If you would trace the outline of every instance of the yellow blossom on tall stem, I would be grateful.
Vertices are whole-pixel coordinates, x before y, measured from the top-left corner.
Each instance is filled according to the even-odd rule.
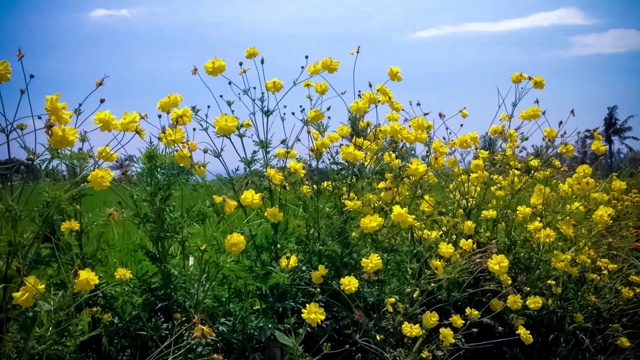
[[[62,223],[60,229],[63,233],[68,233],[72,231],[76,231],[80,230],[80,226],[79,222],[74,219],[70,219],[72,220],[67,220]]]
[[[4,59],[0,61],[0,84],[10,82],[12,71],[9,61],[5,59]]]
[[[211,76],[216,77],[221,74],[226,70],[226,64],[224,60],[216,57],[214,57],[214,59],[207,61],[204,65],[204,67],[205,73]]]
[[[262,204],[262,200],[263,194],[261,193],[256,193],[254,189],[250,189],[244,191],[240,198],[240,203],[244,206],[249,206],[253,208],[257,208],[261,206]]]
[[[294,254],[287,253],[280,258],[279,263],[280,268],[288,270],[290,270],[298,265],[298,259],[296,255]]]
[[[422,323],[425,328],[429,329],[433,328],[438,325],[439,321],[439,315],[434,311],[426,311],[422,316]]]
[[[324,281],[323,276],[327,275],[328,271],[325,267],[324,265],[319,265],[317,270],[313,271],[311,274],[311,278],[313,283],[316,284],[320,284]]]
[[[309,324],[314,327],[315,327],[325,320],[326,314],[323,308],[316,302],[311,303],[306,305],[306,306],[302,311],[302,318]]]
[[[399,67],[391,66],[388,70],[387,74],[388,74],[390,80],[396,82],[401,82],[403,79],[402,75],[400,73],[401,69]]]
[[[78,133],[78,129],[72,127],[66,126],[56,126],[51,129],[51,133],[49,137],[49,142],[51,146],[57,149],[73,148],[76,142],[80,137]]]
[[[223,203],[223,209],[226,215],[230,214],[234,211],[237,206],[237,202],[234,200],[227,198],[229,197],[223,196],[213,195],[213,199],[215,203]]]
[[[96,158],[103,161],[107,162],[111,162],[115,161],[118,157],[118,154],[112,151],[108,144],[107,146],[97,148]]]
[[[423,332],[419,324],[411,324],[407,322],[404,322],[401,328],[402,330],[403,335],[404,335],[410,338],[421,336]]]
[[[13,300],[13,304],[19,305],[25,308],[33,306],[34,302],[34,296],[41,293],[44,293],[46,287],[44,283],[40,281],[37,277],[33,275],[29,275],[23,279],[25,285],[20,288],[18,292],[12,293]]]
[[[282,220],[284,215],[283,214],[279,209],[278,207],[271,207],[266,210],[264,214],[270,222],[274,223],[278,223]]]
[[[116,279],[124,281],[128,281],[129,280],[133,277],[131,271],[125,268],[119,268],[115,271],[114,275]]]
[[[449,327],[439,328],[439,339],[442,341],[444,346],[449,346],[454,343],[455,343],[454,334],[453,332]]]
[[[98,276],[91,269],[87,268],[83,270],[79,270],[76,278],[74,281],[74,292],[85,291],[89,291],[93,289],[100,282]]]
[[[275,78],[265,82],[265,87],[267,91],[272,93],[274,94],[280,92],[283,88],[283,83],[280,79]]]
[[[100,190],[104,190],[110,187],[112,181],[114,176],[113,172],[107,168],[99,168],[92,171],[89,175],[87,179],[89,183],[89,186],[98,191]]]
[[[381,258],[379,254],[373,253],[367,258],[362,258],[361,263],[361,265],[366,273],[372,273],[383,268],[383,263]]]
[[[232,233],[225,238],[225,250],[230,253],[236,255],[240,254],[244,250],[246,245],[246,241],[243,235],[236,233]]]
[[[93,123],[99,126],[99,130],[102,132],[110,132],[119,128],[116,123],[117,119],[116,116],[111,114],[110,110],[106,110],[102,111],[96,111],[94,118]]]
[[[354,293],[358,290],[359,284],[358,280],[355,277],[351,276],[346,276],[340,279],[340,287],[346,294],[350,294]]]
[[[523,342],[527,345],[529,345],[534,341],[533,338],[528,330],[522,326],[519,326],[516,332],[520,337]]]
[[[213,123],[216,133],[223,136],[227,136],[232,134],[237,131],[238,126],[239,122],[238,118],[234,115],[223,114],[215,118]]]
[[[384,219],[377,214],[369,215],[363,217],[360,221],[360,226],[364,233],[371,233],[376,231],[382,227],[384,223]]]
[[[253,47],[250,47],[245,50],[245,58],[248,59],[252,59],[256,58],[259,54],[259,52],[257,48]]]

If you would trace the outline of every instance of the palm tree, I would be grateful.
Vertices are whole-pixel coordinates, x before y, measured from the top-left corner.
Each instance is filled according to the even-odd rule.
[[[614,145],[616,141],[630,152],[634,152],[634,148],[625,141],[631,140],[640,141],[640,138],[626,134],[630,133],[634,128],[628,124],[629,120],[633,119],[636,115],[630,115],[621,121],[618,117],[617,113],[618,109],[618,105],[614,105],[607,108],[607,113],[603,121],[603,140],[608,148],[608,157],[609,173],[613,173],[613,167],[615,154],[614,149]]]

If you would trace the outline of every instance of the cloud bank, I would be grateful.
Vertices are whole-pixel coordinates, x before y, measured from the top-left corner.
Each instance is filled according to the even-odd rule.
[[[600,54],[615,54],[636,51],[640,51],[640,31],[633,29],[620,29],[612,29],[605,32],[587,34],[575,36],[570,38],[571,45],[570,49],[565,52],[565,55],[572,56],[580,56]]]
[[[493,22],[473,22],[456,25],[449,25],[430,28],[413,33],[412,36],[418,38],[424,38],[441,36],[458,33],[488,33],[509,32],[535,28],[541,28],[554,26],[573,25],[586,25],[595,23],[596,21],[590,18],[580,10],[576,8],[562,8],[554,11],[535,13],[525,17],[509,19]]]

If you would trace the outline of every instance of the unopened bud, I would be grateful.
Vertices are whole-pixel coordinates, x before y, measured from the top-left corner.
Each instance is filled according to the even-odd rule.
[[[102,104],[107,100],[104,98],[100,98],[99,100],[100,104]]]

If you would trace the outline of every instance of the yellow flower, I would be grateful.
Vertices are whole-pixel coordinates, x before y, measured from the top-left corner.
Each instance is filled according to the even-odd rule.
[[[511,75],[511,80],[513,84],[519,84],[525,79],[529,77],[525,74],[521,72],[516,72]]]
[[[444,272],[444,263],[440,260],[435,259],[431,259],[429,263],[432,270],[438,275],[442,275]]]
[[[89,268],[85,268],[84,270],[79,270],[76,278],[74,282],[74,292],[85,291],[89,291],[94,289],[95,285],[99,284],[99,280],[97,275]]]
[[[323,70],[319,62],[317,61],[307,67],[306,69],[311,77],[317,75],[323,71]]]
[[[185,138],[185,131],[180,127],[174,128],[168,128],[163,131],[159,137],[159,141],[168,146],[175,146],[180,144],[184,142]]]
[[[419,324],[411,324],[407,322],[404,322],[401,328],[402,330],[403,335],[404,335],[410,338],[421,336],[423,332]]]
[[[297,151],[294,149],[277,149],[275,152],[276,157],[279,159],[294,159],[297,155]]]
[[[453,245],[449,243],[445,242],[440,242],[438,246],[438,254],[446,258],[450,258],[455,252],[455,249]]]
[[[266,210],[264,214],[270,222],[275,223],[282,221],[283,217],[283,213],[276,207],[271,207]]]
[[[259,52],[257,48],[253,47],[250,47],[245,50],[245,58],[248,59],[252,59],[256,58],[259,54]]]
[[[76,142],[80,137],[78,134],[78,129],[72,127],[66,126],[57,126],[51,129],[51,136],[49,137],[49,141],[50,145],[57,149],[72,148]]]
[[[97,111],[94,118],[93,123],[99,126],[100,132],[110,132],[114,130],[118,130],[118,127],[116,123],[116,116],[111,114],[109,110],[103,111]]]
[[[479,311],[473,308],[471,308],[467,307],[465,310],[465,314],[469,319],[474,320],[479,319],[481,315]]]
[[[173,94],[169,94],[164,98],[158,101],[157,105],[157,109],[162,112],[165,113],[169,113],[173,108],[177,108],[177,107],[183,100],[182,96],[181,95],[176,93],[171,93]]]
[[[284,177],[280,171],[274,168],[268,168],[265,172],[265,174],[272,184],[278,185],[282,183],[284,179]]]
[[[130,280],[133,277],[131,271],[125,268],[119,268],[115,271],[114,275],[116,279],[126,281]]]
[[[351,276],[346,276],[340,279],[340,288],[347,294],[351,294],[357,291],[359,286],[359,282],[358,281],[355,277]]]
[[[465,322],[460,315],[456,314],[454,314],[449,320],[453,326],[457,328],[461,328],[464,324]]]
[[[359,99],[355,99],[349,106],[349,110],[353,113],[359,115],[364,115],[368,110],[369,105],[368,103],[364,101]]]
[[[434,311],[426,311],[422,316],[422,323],[424,327],[428,329],[433,328],[438,325],[439,319],[439,315]]]
[[[403,208],[398,205],[394,205],[392,209],[392,213],[391,217],[392,221],[399,224],[403,229],[412,226],[416,223],[414,215],[410,215],[407,208]]]
[[[25,123],[18,123],[16,126],[17,129],[23,131],[27,129],[28,125]]]
[[[459,242],[459,247],[467,251],[473,251],[473,250],[475,247],[473,240],[469,239],[461,239]]]
[[[607,206],[601,205],[594,213],[592,216],[592,220],[601,227],[606,227],[612,223],[611,216],[615,215],[615,210]]]
[[[487,266],[488,265],[489,270],[493,273],[497,275],[502,275],[508,272],[509,261],[505,255],[499,254],[501,255],[495,254],[488,260]]]
[[[616,344],[620,347],[623,348],[627,348],[631,346],[631,344],[627,337],[619,337],[617,340]]]
[[[216,57],[214,57],[214,59],[207,61],[204,65],[204,69],[207,74],[211,76],[215,77],[223,73],[226,69],[226,64],[224,60]]]
[[[574,316],[574,320],[578,323],[580,323],[584,322],[584,316],[580,313],[576,313]]]
[[[372,215],[368,215],[360,219],[360,226],[364,233],[371,233],[378,230],[382,227],[384,223],[384,219],[377,214]]]
[[[9,61],[5,59],[4,59],[0,61],[0,84],[4,83],[8,83],[11,79],[12,71]]]
[[[195,326],[193,333],[193,337],[197,339],[199,339],[203,337],[213,338],[216,336],[212,329],[210,327],[199,324]]]
[[[191,122],[192,120],[192,112],[190,108],[186,106],[181,109],[176,108],[172,111],[170,117],[172,123],[178,126],[184,126]]]
[[[34,296],[45,291],[46,287],[44,283],[40,281],[35,275],[30,275],[23,279],[25,285],[20,288],[18,292],[12,293],[13,301],[12,303],[18,305],[22,306],[23,308],[30,307],[34,304]]]
[[[542,114],[540,107],[536,106],[533,106],[520,112],[519,117],[521,120],[528,121],[535,120],[541,117],[541,112]]]
[[[106,162],[112,162],[116,160],[118,156],[119,155],[112,151],[108,145],[101,147],[97,148],[96,158],[102,160]]]
[[[386,299],[385,300],[385,306],[388,312],[391,313],[393,312],[393,307],[391,306],[397,302],[398,301],[394,298],[388,298]]]
[[[307,120],[311,123],[316,123],[322,121],[325,117],[325,113],[320,110],[315,108],[310,110],[307,114]]]
[[[130,113],[128,112],[124,112],[122,117],[117,123],[119,130],[125,132],[136,132],[140,124],[140,115],[135,111]]]
[[[240,198],[240,201],[243,206],[249,206],[253,208],[257,208],[261,206],[262,204],[262,200],[263,194],[261,193],[256,193],[254,189],[250,189],[244,191]]]
[[[528,330],[522,326],[519,326],[517,331],[515,332],[519,335],[520,335],[521,340],[527,345],[531,344],[533,342],[533,338]]]
[[[513,295],[513,294],[508,296],[506,304],[512,310],[518,310],[522,307],[523,303],[523,302],[520,295]]]
[[[388,70],[388,75],[390,80],[396,82],[401,82],[403,79],[402,75],[400,73],[401,69],[398,67],[391,66]]]
[[[245,120],[241,122],[241,127],[245,129],[249,129],[253,127],[253,125],[251,121],[249,120]]]
[[[560,145],[558,152],[564,156],[566,157],[570,157],[573,155],[574,151],[574,146],[570,144],[566,143],[564,143]]]
[[[224,196],[213,195],[213,199],[215,203],[223,203],[223,210],[227,215],[232,213],[235,209],[237,206],[237,202]]]
[[[335,60],[334,60],[330,57],[321,60],[320,65],[321,69],[326,71],[330,74],[332,74],[336,72],[339,68],[339,61]]]
[[[526,301],[526,305],[532,310],[537,310],[541,308],[543,304],[543,298],[539,296],[529,296]]]
[[[245,249],[246,243],[244,236],[238,233],[233,233],[228,235],[225,239],[225,250],[230,253],[237,255],[241,253]]]
[[[558,133],[558,130],[548,127],[543,130],[543,134],[545,138],[546,139],[550,141],[555,139]]]
[[[298,265],[298,259],[296,255],[291,255],[290,253],[286,253],[288,254],[282,256],[279,261],[279,267],[283,269],[290,270]]]
[[[74,219],[70,219],[72,220],[67,220],[63,222],[60,228],[61,232],[68,233],[72,231],[77,231],[81,228],[79,222]]]
[[[232,134],[237,130],[239,122],[238,118],[234,115],[223,114],[215,118],[213,124],[215,128],[216,133],[223,136],[227,136]]]
[[[366,273],[372,273],[383,268],[383,263],[381,258],[378,254],[374,253],[373,253],[367,258],[362,258],[361,263],[361,265]]]
[[[323,266],[325,265],[319,265],[317,270],[312,272],[311,274],[312,282],[315,284],[320,284],[324,281],[323,276],[325,276],[328,272],[328,270]]]
[[[106,168],[99,168],[92,171],[87,178],[90,187],[91,187],[95,190],[103,190],[109,188],[114,175],[110,169]]]
[[[49,95],[45,96],[45,105],[44,110],[48,113],[50,118],[52,122],[56,123],[62,126],[67,124],[71,122],[70,116],[73,115],[73,111],[68,111],[68,106],[66,102],[59,102],[60,93],[56,93],[53,95]]]
[[[460,114],[463,119],[466,119],[468,116],[469,115],[467,110],[465,109],[467,108],[464,108],[460,110]]]
[[[490,301],[489,305],[492,311],[497,312],[503,309],[505,305],[505,303],[499,299],[497,298],[495,298]]]
[[[366,154],[362,151],[357,150],[353,144],[349,144],[347,145],[342,145],[341,148],[341,159],[344,161],[352,162],[353,163],[357,163],[363,160]]]
[[[536,76],[531,79],[532,87],[535,89],[540,90],[544,89],[545,85],[545,79],[539,76]]]
[[[304,163],[296,161],[291,161],[288,165],[288,169],[292,172],[294,172],[298,178],[301,178],[305,176],[306,172],[305,168],[304,167]]]
[[[306,305],[305,309],[302,310],[302,318],[308,323],[312,326],[315,327],[322,322],[326,318],[326,314],[323,308],[316,302],[311,303]]]
[[[439,338],[443,343],[444,346],[449,346],[454,343],[455,343],[454,335],[453,331],[450,328],[446,327],[444,328],[440,328],[439,331]]]
[[[324,95],[328,92],[329,88],[329,87],[328,83],[323,81],[324,82],[319,82],[313,85],[314,89],[315,92],[319,95]]]
[[[280,80],[276,78],[270,80],[265,82],[265,86],[266,90],[274,94],[279,92],[282,90],[283,86],[283,82]]]
[[[463,225],[463,232],[467,235],[473,235],[475,231],[475,228],[476,226],[474,222],[470,220],[467,220]]]

